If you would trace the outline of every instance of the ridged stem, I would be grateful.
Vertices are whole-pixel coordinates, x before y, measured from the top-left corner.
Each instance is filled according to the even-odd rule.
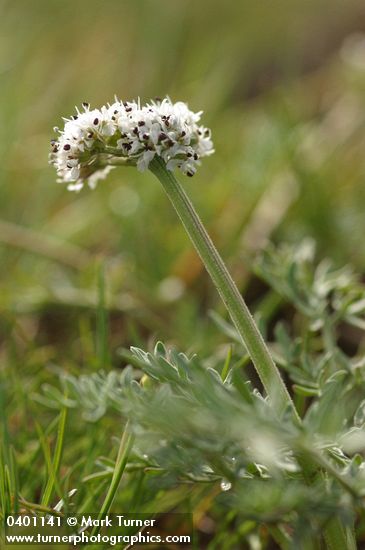
[[[202,260],[230,315],[235,326],[245,345],[272,405],[277,414],[281,416],[285,410],[291,409],[298,418],[294,405],[278,370],[250,312],[239,291],[224,263],[203,225],[190,200],[184,190],[171,171],[167,170],[164,161],[158,157],[151,162],[150,169],[162,184],[189,236]]]

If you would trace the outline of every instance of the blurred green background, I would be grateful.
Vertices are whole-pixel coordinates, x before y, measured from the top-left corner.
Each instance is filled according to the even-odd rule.
[[[365,38],[365,6],[363,0],[281,0],[261,2],[244,0],[138,0],[133,2],[122,0],[4,0],[0,2],[0,110],[0,228],[1,282],[0,305],[6,345],[23,365],[70,364],[89,368],[94,362],[95,309],[98,302],[97,266],[104,266],[111,329],[110,340],[113,363],[118,364],[116,352],[119,345],[144,344],[150,339],[165,338],[188,350],[207,350],[220,338],[206,311],[220,306],[215,293],[155,177],[129,169],[116,170],[92,192],[70,193],[56,181],[56,174],[46,161],[54,128],[84,100],[98,107],[117,95],[123,99],[169,95],[173,100],[185,100],[193,110],[204,109],[203,123],[211,127],[217,154],[206,160],[196,176],[183,182],[251,304],[260,292],[249,271],[253,256],[268,240],[296,242],[310,236],[318,243],[318,256],[329,256],[339,264],[351,262],[361,271],[365,266],[364,232],[365,178]]]
[[[70,193],[57,180],[54,168],[48,165],[49,142],[54,136],[53,127],[75,112],[74,106],[88,100],[95,108],[113,99],[115,93],[122,99],[170,96],[172,100],[185,100],[193,110],[204,110],[203,124],[211,128],[216,150],[192,179],[179,175],[253,311],[266,299],[266,308],[272,307],[265,285],[251,272],[255,256],[269,241],[296,243],[311,237],[317,244],[317,258],[330,257],[339,267],[350,262],[361,274],[365,271],[365,33],[365,0],[87,0],[0,0],[0,458],[0,462],[18,473],[20,502],[28,509],[38,505],[50,480],[49,460],[57,435],[57,410],[47,408],[39,397],[43,383],[57,385],[60,371],[78,374],[123,367],[126,361],[118,350],[132,345],[147,349],[159,338],[185,352],[197,352],[208,363],[223,361],[227,353],[226,340],[207,313],[212,308],[225,315],[218,297],[162,189],[152,174],[130,169],[117,169],[93,191]],[[53,506],[70,489],[78,489],[72,500],[80,511],[97,505],[104,488],[85,481],[100,466],[101,456],[110,467],[122,428],[119,415],[108,415],[96,424],[85,423],[76,409],[68,419],[60,476],[61,492],[57,490],[48,503]],[[131,483],[124,485],[115,509],[123,510],[136,481],[130,476]],[[202,517],[216,494],[213,486],[211,497],[200,506]],[[153,501],[156,492],[138,491],[142,498]],[[167,510],[175,505],[167,490]],[[223,520],[223,539],[227,536]]]

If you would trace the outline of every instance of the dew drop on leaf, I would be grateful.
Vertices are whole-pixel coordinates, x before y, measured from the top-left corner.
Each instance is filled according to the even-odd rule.
[[[223,479],[220,485],[222,491],[229,491],[231,489],[232,485],[229,481]]]

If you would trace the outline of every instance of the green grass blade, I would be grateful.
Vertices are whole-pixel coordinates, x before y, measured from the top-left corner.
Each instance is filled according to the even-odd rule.
[[[134,436],[129,433],[128,427],[128,423],[127,423],[121,440],[112,480],[100,511],[98,518],[101,519],[109,512],[115,497],[129,457],[130,452],[133,446],[134,440]],[[95,526],[92,531],[91,535],[97,536],[100,530],[100,526]]]
[[[65,430],[67,415],[67,408],[63,407],[61,411],[58,424],[56,445],[55,446],[53,461],[51,459],[49,450],[45,438],[42,436],[42,448],[43,448],[47,463],[49,477],[41,501],[42,506],[48,506],[50,502],[54,488],[56,487],[57,492],[62,499],[62,495],[57,480],[59,470],[61,461],[64,444],[65,434]]]
[[[100,264],[98,271],[98,303],[96,325],[96,349],[99,361],[100,368],[105,368],[105,366],[109,364],[110,360],[108,346],[108,317],[106,307],[106,297],[104,265]]]

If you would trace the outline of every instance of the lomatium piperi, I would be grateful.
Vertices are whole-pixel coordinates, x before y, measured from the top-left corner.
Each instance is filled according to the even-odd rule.
[[[55,165],[61,181],[69,183],[68,188],[72,190],[80,190],[86,180],[90,187],[94,187],[97,181],[105,177],[113,165],[123,162],[136,166],[141,171],[146,171],[156,154],[163,159],[168,170],[179,168],[185,175],[194,176],[201,158],[214,152],[209,130],[199,124],[201,112],[193,113],[184,102],[172,103],[168,97],[160,101],[153,101],[142,106],[139,101],[116,101],[99,109],[90,109],[89,103],[83,102],[83,110],[76,109],[76,114],[65,120],[64,130],[55,129],[60,134],[57,140],[51,142],[52,150],[49,161]]]
[[[83,109],[69,119],[65,118],[64,130],[56,129],[59,133],[58,139],[51,142],[50,162],[55,165],[60,181],[67,183],[70,190],[80,190],[86,182],[93,188],[99,179],[103,179],[112,168],[119,165],[136,166],[140,171],[151,170],[161,182],[218,290],[250,355],[275,410],[281,415],[288,407],[296,414],[292,401],[268,349],[242,297],[188,197],[172,172],[176,167],[189,177],[194,175],[202,158],[214,152],[210,130],[199,124],[202,112],[192,112],[184,102],[173,103],[168,97],[141,105],[139,101],[122,101],[118,100],[99,109],[91,109],[89,103],[83,103]]]
[[[80,190],[86,182],[93,189],[99,179],[103,179],[115,165],[136,166],[141,172],[149,169],[159,179],[212,279],[243,341],[266,391],[274,411],[280,416],[286,411],[291,412],[300,424],[300,419],[280,374],[248,308],[185,191],[172,172],[177,168],[189,176],[193,176],[200,164],[200,159],[214,152],[210,131],[199,124],[202,112],[193,113],[184,102],[172,103],[169,97],[142,105],[137,101],[118,101],[98,109],[91,109],[89,103],[83,103],[83,110],[65,121],[64,130],[55,129],[59,132],[59,137],[51,142],[50,162],[55,165],[60,181],[67,183],[70,190]],[[332,550],[347,548],[356,548],[353,535],[348,529],[344,530],[339,519],[333,518],[325,529],[325,536],[328,546]],[[132,439],[129,435],[126,442],[122,442],[119,454],[121,460],[117,463],[112,482],[103,506],[103,513],[110,507],[125,466]],[[299,457],[305,477],[313,470],[313,466]]]

